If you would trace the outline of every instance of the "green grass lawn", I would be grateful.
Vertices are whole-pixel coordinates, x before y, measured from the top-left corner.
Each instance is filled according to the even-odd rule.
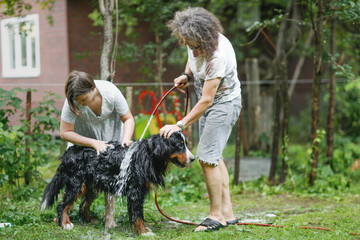
[[[146,225],[151,228],[156,235],[153,239],[360,239],[360,236],[349,235],[349,232],[360,233],[360,196],[351,192],[340,196],[295,195],[291,194],[266,195],[255,193],[240,194],[235,187],[232,192],[235,215],[242,222],[251,222],[284,225],[284,228],[239,225],[233,226],[210,233],[193,233],[194,226],[175,223],[163,217],[156,208],[153,194],[146,200],[145,211]],[[40,194],[34,194],[37,195],[26,201],[15,202],[9,199],[2,199],[0,205],[0,222],[12,222],[14,226],[0,229],[0,239],[131,239],[136,237],[129,227],[126,207],[122,205],[120,199],[117,199],[116,212],[116,219],[118,227],[105,231],[102,219],[104,212],[103,195],[100,195],[92,207],[93,214],[101,220],[96,224],[83,224],[77,214],[77,203],[70,216],[75,226],[74,230],[63,230],[51,220],[56,216],[55,207],[40,213]],[[158,196],[160,206],[165,213],[175,219],[196,222],[202,221],[206,216],[209,202],[208,198],[199,199],[195,201],[182,201],[178,203],[170,198],[169,194],[161,189]],[[313,226],[333,229],[337,231],[328,231],[312,229],[299,229],[300,226]],[[143,236],[139,239],[148,239]]]
[[[261,191],[243,186],[251,183],[245,183],[241,186],[232,186],[231,190],[234,210],[236,217],[243,223],[261,223],[284,226],[283,228],[243,225],[231,226],[212,233],[196,233],[192,232],[195,226],[176,223],[164,218],[157,209],[154,200],[154,191],[146,200],[144,209],[146,224],[156,235],[153,239],[360,239],[360,235],[356,236],[348,233],[360,233],[360,184],[354,184],[344,193],[334,191],[332,194],[320,194],[292,193],[284,191]],[[133,239],[137,236],[130,230],[125,200],[121,204],[121,199],[117,199],[115,217],[118,227],[106,231],[104,227],[103,216],[105,209],[103,194],[98,197],[93,204],[91,210],[100,221],[96,224],[84,224],[78,216],[79,199],[75,205],[74,210],[70,212],[70,217],[75,226],[74,230],[62,230],[53,220],[56,216],[56,206],[43,212],[40,211],[40,203],[45,184],[41,183],[37,188],[24,188],[19,191],[27,192],[28,199],[16,201],[7,197],[3,188],[0,197],[0,223],[11,222],[14,226],[0,229],[0,239]],[[194,163],[190,169],[171,168],[167,178],[167,188],[158,190],[158,199],[161,209],[169,216],[176,219],[198,223],[207,216],[209,204],[201,170],[198,163]],[[40,169],[45,180],[52,177],[58,163],[54,162]],[[336,231],[328,231],[313,229],[301,229],[300,226],[329,228]],[[147,237],[137,237],[141,239],[150,239]]]

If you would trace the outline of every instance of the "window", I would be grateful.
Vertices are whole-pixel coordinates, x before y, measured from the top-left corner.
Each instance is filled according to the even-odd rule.
[[[39,37],[39,18],[37,13],[23,17],[11,18],[5,19],[1,21],[1,29],[2,75],[5,78],[30,77],[36,77],[40,75],[40,60]]]

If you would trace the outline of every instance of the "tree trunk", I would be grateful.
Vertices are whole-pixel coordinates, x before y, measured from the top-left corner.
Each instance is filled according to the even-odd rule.
[[[298,39],[299,39],[302,33],[299,32],[303,29],[299,26],[299,22],[304,20],[303,19],[304,14],[301,14],[301,9],[304,8],[304,2],[301,0],[293,0],[291,1],[292,5],[292,16],[290,24],[290,26],[291,24],[289,37],[287,37],[287,44],[290,45],[295,43],[297,38]],[[291,83],[288,91],[289,93],[289,99],[291,99],[295,86],[300,74],[303,65],[305,60],[305,55],[308,50],[313,38],[313,33],[312,29],[309,33],[304,46],[300,55],[301,56],[298,61],[291,79]]]
[[[276,76],[275,90],[274,111],[274,122],[273,133],[272,146],[271,163],[269,177],[269,181],[274,183],[275,179],[278,153],[279,145],[280,125],[280,120],[281,100],[281,88],[280,83],[279,76]]]
[[[248,147],[246,131],[245,123],[244,112],[242,107],[242,111],[240,113],[240,125],[241,137],[243,144],[243,154],[244,156],[248,156]],[[242,106],[244,106],[243,101],[244,103],[243,97],[242,99]]]
[[[291,79],[291,83],[288,91],[289,95],[289,99],[291,99],[292,96],[295,88],[296,83],[298,79],[304,63],[305,61],[305,55],[307,51],[308,51],[314,36],[314,31],[311,29],[309,33],[300,57],[295,68],[293,75]]]
[[[269,178],[270,183],[275,181],[277,162],[279,147],[279,137],[281,129],[281,119],[280,114],[281,116],[282,98],[282,82],[287,81],[287,76],[285,76],[287,64],[285,52],[286,46],[286,39],[285,37],[288,19],[285,18],[280,25],[276,47],[276,56],[274,61],[276,66],[275,85],[275,98],[274,105],[275,103],[274,116],[274,125],[272,149],[271,162]],[[290,14],[289,13],[291,9],[293,1],[289,1],[286,9],[286,13]]]
[[[126,101],[128,104],[130,112],[131,110],[132,112],[133,106],[132,108],[133,92],[133,87],[131,86],[127,86],[125,89],[125,95]]]
[[[103,47],[100,60],[100,77],[103,81],[104,80],[108,79],[110,76],[110,71],[109,67],[111,55],[111,51],[113,46],[113,30],[112,19],[114,8],[114,0],[99,0],[99,10],[103,17],[104,27],[104,38]]]
[[[236,144],[234,164],[234,179],[233,183],[234,185],[238,185],[239,183],[240,161],[241,143],[241,118],[239,117],[236,123]]]
[[[155,33],[156,53],[156,79],[159,85],[159,98],[161,98],[163,94],[164,90],[162,82],[163,68],[163,60],[162,43],[159,34],[158,30],[156,30]],[[163,109],[164,119],[164,124],[167,124],[167,117],[166,119],[167,114],[166,105],[165,101],[163,101],[162,106],[163,106],[162,111]]]
[[[335,112],[336,90],[336,79],[334,66],[336,49],[336,22],[335,18],[332,18],[330,24],[331,33],[330,40],[330,55],[332,56],[333,60],[330,65],[329,68],[330,81],[329,90],[329,101],[327,121],[327,144],[326,155],[328,163],[333,169],[333,164],[332,157],[333,159],[334,139],[334,116]]]
[[[282,89],[283,107],[283,112],[282,133],[282,165],[281,169],[279,182],[282,183],[285,181],[287,173],[287,168],[288,168],[286,160],[288,149],[287,150],[288,142],[288,138],[289,106],[288,84],[287,69],[287,60],[285,57],[281,63],[280,62],[281,68]]]
[[[246,77],[248,84],[247,83],[248,99],[248,106],[249,120],[250,118],[249,125],[249,148],[252,150],[259,150],[259,138],[262,132],[261,126],[260,111],[261,113],[260,104],[260,85],[257,83],[252,83],[260,80],[259,73],[258,60],[254,58],[252,59],[246,59],[245,67],[246,73]]]
[[[25,140],[26,150],[26,161],[25,165],[26,169],[24,176],[24,180],[26,185],[28,185],[31,183],[31,179],[32,177],[30,169],[31,169],[30,152],[30,148],[28,147],[28,143],[29,139],[27,139]],[[28,126],[28,131],[27,129],[26,135],[29,136],[31,135],[31,114],[30,109],[31,111],[32,94],[31,91],[27,91],[26,94],[26,122]]]
[[[313,141],[317,138],[317,132],[319,124],[319,116],[320,90],[322,75],[322,55],[323,45],[322,41],[323,19],[323,0],[318,0],[317,4],[318,6],[318,10],[316,15],[316,19],[313,20],[313,29],[315,33],[315,40],[314,59],[313,78],[312,99],[311,122],[311,132],[312,154],[312,166],[309,179],[310,185],[313,185],[316,179],[316,173],[318,162],[318,152],[319,144],[317,141]]]

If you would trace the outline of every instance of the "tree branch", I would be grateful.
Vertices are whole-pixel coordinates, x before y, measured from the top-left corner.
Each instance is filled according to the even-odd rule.
[[[105,13],[105,9],[104,0],[99,0],[99,10],[102,15],[106,14]]]
[[[294,91],[295,86],[299,76],[306,57],[305,54],[306,51],[308,51],[308,49],[313,39],[314,35],[314,31],[311,29],[308,36],[303,49],[302,52],[301,56],[296,66],[295,70],[291,79],[291,83],[288,91],[289,95],[290,100]]]

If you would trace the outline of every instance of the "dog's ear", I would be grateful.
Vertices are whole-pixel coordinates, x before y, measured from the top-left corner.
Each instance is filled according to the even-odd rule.
[[[162,137],[158,135],[156,135],[151,139],[152,143],[151,146],[152,148],[151,153],[152,151],[153,158],[157,158],[156,159],[167,157],[165,156],[169,154],[170,148],[168,143],[169,141],[169,139]]]
[[[165,154],[166,156],[167,150],[168,152],[168,147],[167,145],[162,143],[163,144],[157,143],[154,147],[152,152],[154,157],[155,158],[157,159],[162,158]]]

